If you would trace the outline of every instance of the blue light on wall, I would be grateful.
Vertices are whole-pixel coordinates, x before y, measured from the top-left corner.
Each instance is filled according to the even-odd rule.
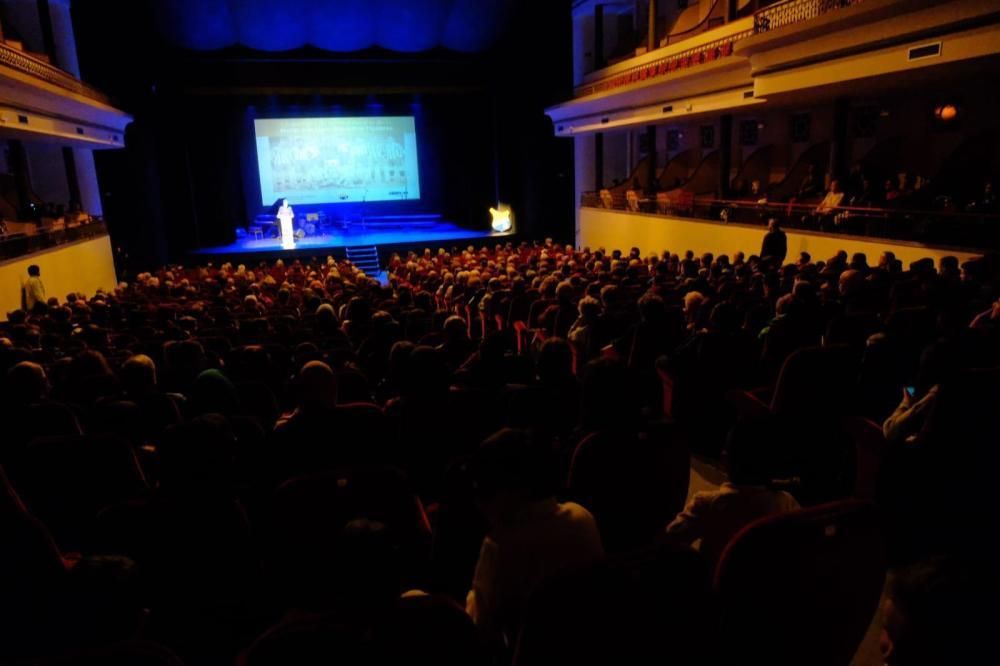
[[[167,40],[180,47],[195,50],[213,50],[239,44],[262,51],[282,51],[310,45],[333,52],[350,52],[377,46],[395,51],[418,52],[440,47],[457,51],[474,52],[491,48],[503,32],[512,0],[154,0],[160,31]]]

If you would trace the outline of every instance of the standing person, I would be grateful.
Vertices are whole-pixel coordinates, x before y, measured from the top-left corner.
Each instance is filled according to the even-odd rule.
[[[280,226],[282,249],[294,249],[295,244],[293,224],[294,216],[294,212],[287,199],[283,199],[282,204],[278,211],[277,216]]]
[[[761,256],[762,260],[776,263],[779,267],[782,265],[787,254],[787,237],[776,218],[771,218],[768,223],[768,231],[763,240],[761,250]]]
[[[23,301],[26,311],[31,312],[44,311],[46,307],[46,294],[44,285],[40,277],[40,266],[32,264],[28,267],[27,271],[29,276],[23,286]]]

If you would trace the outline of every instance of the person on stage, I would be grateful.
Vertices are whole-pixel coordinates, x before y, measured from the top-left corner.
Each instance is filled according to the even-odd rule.
[[[283,199],[277,214],[277,218],[280,225],[280,229],[282,249],[294,249],[295,245],[294,229],[293,226],[294,212],[287,199]]]

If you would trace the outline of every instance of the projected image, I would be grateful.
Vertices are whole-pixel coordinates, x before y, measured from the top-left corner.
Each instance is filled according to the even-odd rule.
[[[263,205],[270,205],[280,198],[287,198],[294,204],[313,204],[407,200],[420,199],[416,130],[413,117],[329,117],[325,118],[255,119],[255,133]]]

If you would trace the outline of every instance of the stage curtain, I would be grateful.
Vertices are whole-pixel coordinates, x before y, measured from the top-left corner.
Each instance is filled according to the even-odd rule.
[[[380,3],[369,0],[341,0],[335,3],[323,2],[310,2],[310,11],[309,43],[321,49],[340,52],[349,52],[369,48],[377,44],[376,23]]]
[[[498,35],[498,27],[506,24],[511,3],[509,0],[455,0],[452,10],[445,25],[441,43],[446,48],[458,51],[473,52],[481,50],[483,44],[492,44]],[[508,45],[512,48],[519,48],[521,45]],[[505,45],[499,45],[501,49]]]
[[[416,2],[409,0],[381,0],[378,21],[378,42],[381,46],[399,51],[416,52],[427,50],[440,45],[442,32],[453,5],[453,0],[423,0]]]
[[[312,45],[328,51],[349,52],[377,46],[400,52],[419,52],[441,47],[461,51],[480,51],[490,48],[504,27],[508,9],[514,0],[153,0],[161,32],[172,44],[194,50],[211,50],[239,44],[262,51],[283,51]]]
[[[230,6],[235,16],[238,42],[248,47],[264,51],[285,51],[303,46],[309,37],[308,19],[316,2],[312,0],[282,0],[278,2],[271,0],[230,0]]]
[[[156,14],[161,32],[165,38],[180,47],[195,50],[210,50],[223,48],[237,42],[236,26],[229,0],[158,0],[155,4]]]

